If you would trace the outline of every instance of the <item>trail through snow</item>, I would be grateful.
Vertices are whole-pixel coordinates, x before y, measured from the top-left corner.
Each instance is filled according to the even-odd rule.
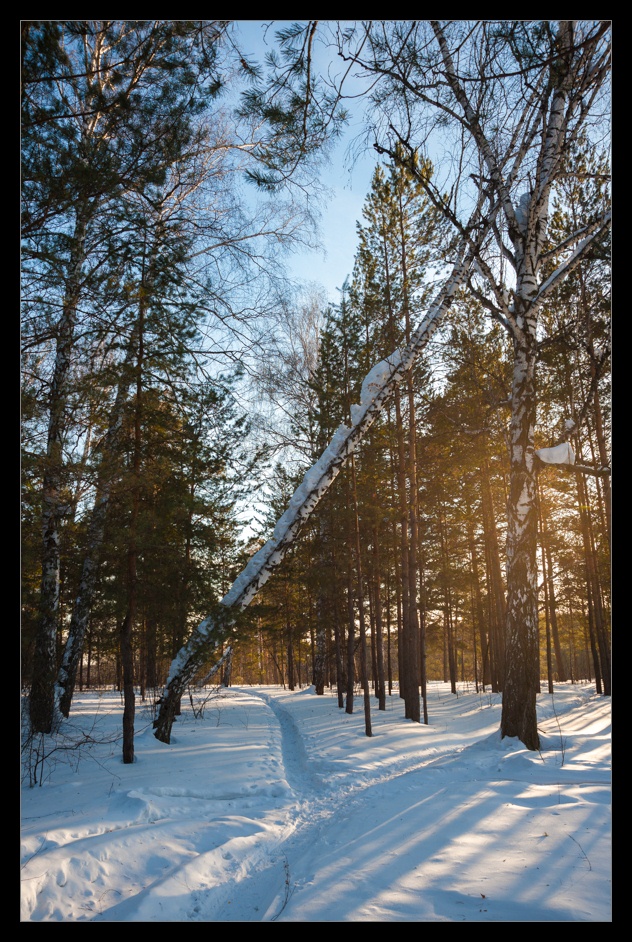
[[[373,737],[365,737],[361,696],[352,715],[338,708],[334,692],[318,698],[311,687],[292,692],[279,687],[232,687],[210,700],[198,721],[186,708],[176,724],[170,746],[154,739],[149,708],[138,707],[135,764],[122,765],[119,744],[103,741],[120,728],[122,706],[119,694],[79,694],[64,734],[66,744],[89,728],[95,744],[81,752],[56,749],[40,767],[42,786],[22,789],[22,921],[168,922],[331,921],[610,921],[610,700],[596,695],[593,684],[557,686],[554,697],[540,693],[537,704],[543,752],[530,753],[515,739],[499,739],[500,697],[462,685],[456,697],[445,684],[434,683],[429,690],[429,727],[403,719],[403,704],[396,695],[387,699],[387,711],[372,710]]]

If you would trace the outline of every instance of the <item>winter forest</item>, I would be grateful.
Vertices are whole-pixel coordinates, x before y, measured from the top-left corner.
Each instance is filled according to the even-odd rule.
[[[204,686],[278,685],[336,697],[341,714],[361,714],[366,737],[390,698],[399,697],[410,724],[430,723],[428,685],[439,682],[500,695],[500,735],[539,750],[536,697],[558,684],[594,683],[600,697],[611,696],[610,590],[611,468],[610,22],[604,21],[332,21],[270,22],[162,20],[22,21],[21,26],[21,681],[24,773],[32,785],[43,742],[62,732],[82,691],[119,691],[123,704],[120,746],[123,764],[135,762],[134,721],[139,705],[152,710],[154,739],[169,745],[174,724]],[[368,157],[374,164],[355,229],[351,268],[337,291],[294,275],[293,258],[319,249],[321,215],[328,204],[327,167],[343,141],[348,164]]]

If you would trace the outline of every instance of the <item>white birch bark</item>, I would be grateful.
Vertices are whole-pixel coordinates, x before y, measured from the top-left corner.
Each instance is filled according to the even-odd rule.
[[[515,274],[514,300],[484,257],[476,256],[476,271],[487,280],[487,288],[498,308],[485,301],[512,336],[514,354],[511,401],[510,440],[510,483],[507,513],[506,573],[507,577],[506,652],[501,735],[518,737],[529,750],[539,748],[536,713],[536,695],[539,689],[539,632],[536,552],[537,546],[537,517],[534,433],[536,418],[536,375],[538,311],[549,291],[579,263],[594,235],[610,222],[606,216],[590,232],[577,234],[578,246],[572,254],[541,286],[539,276],[547,225],[551,192],[568,152],[568,147],[581,125],[582,96],[595,97],[603,79],[609,56],[598,49],[601,30],[597,30],[591,42],[576,45],[573,21],[558,22],[552,56],[547,69],[525,89],[525,105],[517,106],[513,136],[501,154],[487,137],[481,118],[480,102],[485,93],[484,78],[472,85],[463,82],[454,61],[441,23],[432,20],[432,28],[439,45],[445,77],[463,116],[462,120],[475,145],[478,156],[489,177],[486,186],[503,210],[513,252],[499,243]],[[518,198],[511,196],[522,164],[535,147],[535,158],[525,190]],[[471,104],[478,93],[478,106]]]
[[[540,687],[538,591],[537,578],[537,505],[534,439],[536,416],[536,370],[538,310],[551,288],[579,262],[594,233],[583,240],[566,264],[541,286],[538,277],[547,224],[551,191],[565,151],[574,106],[572,98],[581,79],[581,63],[573,46],[572,23],[563,21],[558,28],[558,41],[565,68],[556,62],[551,68],[553,90],[548,108],[533,188],[522,197],[516,217],[518,230],[511,231],[515,255],[516,286],[514,305],[514,357],[510,435],[510,489],[507,510],[508,525],[506,555],[507,579],[506,664],[501,721],[501,736],[518,737],[528,749],[537,750],[540,744],[537,726],[536,697]]]

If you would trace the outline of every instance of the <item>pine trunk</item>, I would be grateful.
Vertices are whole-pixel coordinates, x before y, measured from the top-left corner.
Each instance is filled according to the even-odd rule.
[[[112,480],[113,449],[121,425],[123,405],[128,393],[129,381],[124,379],[119,383],[115,402],[105,440],[104,455],[99,472],[96,496],[89,525],[87,544],[78,591],[74,603],[69,630],[57,679],[60,712],[65,718],[69,716],[75,685],[77,669],[82,657],[85,637],[93,604],[98,572],[98,567],[104,534]]]

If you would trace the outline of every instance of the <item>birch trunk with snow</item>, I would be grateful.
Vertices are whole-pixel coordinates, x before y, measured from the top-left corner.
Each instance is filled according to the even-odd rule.
[[[156,739],[169,744],[174,719],[176,703],[197,673],[229,634],[231,623],[237,613],[247,607],[280,564],[295,542],[302,527],[331,485],[366,432],[373,424],[396,386],[411,368],[419,352],[427,345],[449,307],[454,293],[462,284],[469,270],[470,256],[463,245],[459,250],[456,263],[444,286],[403,352],[396,351],[373,368],[364,380],[360,403],[351,407],[351,427],[341,425],[321,456],[308,472],[293,496],[287,509],[276,525],[272,538],[254,555],[221,602],[216,613],[203,621],[173,660],[162,696],[158,715],[154,725]]]
[[[481,298],[508,330],[513,343],[513,365],[510,430],[510,484],[507,511],[506,569],[507,573],[506,656],[500,736],[518,737],[528,749],[539,749],[535,698],[539,688],[539,634],[537,576],[537,513],[534,435],[536,416],[536,375],[538,311],[553,286],[560,282],[576,267],[596,233],[609,223],[608,215],[573,236],[574,251],[543,284],[540,280],[552,188],[563,167],[567,149],[581,127],[587,103],[597,94],[607,74],[609,55],[598,46],[606,27],[597,29],[589,42],[577,43],[573,21],[558,22],[552,56],[538,83],[525,86],[524,110],[519,112],[508,152],[499,154],[497,142],[486,135],[482,122],[480,101],[474,106],[476,87],[465,86],[453,60],[444,29],[438,21],[431,22],[439,46],[447,80],[487,176],[484,188],[502,206],[511,248],[497,236],[503,255],[511,261],[516,285],[510,293],[481,253],[476,257],[476,270],[486,281],[490,295]],[[528,154],[536,158],[522,194],[516,198],[514,182]]]
[[[513,308],[508,313],[514,348],[510,433],[510,488],[507,511],[507,542],[506,555],[507,577],[506,658],[500,736],[518,737],[528,749],[537,750],[540,743],[537,729],[536,700],[540,679],[537,565],[537,490],[534,438],[536,415],[536,373],[538,312],[553,283],[565,277],[576,264],[588,242],[580,242],[574,256],[543,284],[538,283],[549,210],[549,202],[574,107],[571,91],[576,95],[576,78],[571,67],[565,72],[552,69],[552,78],[556,78],[544,128],[537,174],[531,192],[524,193],[517,207],[507,207],[509,231],[514,247],[516,280]],[[569,63],[573,59],[571,27],[569,23],[560,23],[558,42]]]

